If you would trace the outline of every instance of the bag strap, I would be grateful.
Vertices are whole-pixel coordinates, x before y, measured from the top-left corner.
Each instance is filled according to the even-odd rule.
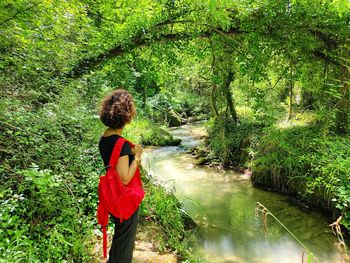
[[[113,149],[113,151],[110,160],[108,168],[109,167],[116,167],[119,159],[119,156],[125,141],[127,141],[123,138],[121,137],[119,138],[118,138]]]

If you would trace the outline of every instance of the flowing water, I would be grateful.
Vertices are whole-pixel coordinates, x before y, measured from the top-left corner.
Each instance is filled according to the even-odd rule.
[[[255,211],[256,203],[260,202],[266,207],[318,258],[319,262],[343,262],[336,248],[337,240],[328,226],[327,219],[318,213],[303,211],[288,201],[286,196],[254,188],[246,176],[230,171],[224,171],[213,168],[194,165],[195,160],[186,150],[202,142],[196,135],[206,133],[202,122],[170,129],[174,136],[182,139],[182,146],[178,147],[173,146],[146,149],[143,159],[143,165],[154,177],[168,187],[172,187],[176,195],[183,204],[185,209],[195,220],[199,227],[200,238],[198,252],[211,262],[256,262],[287,263],[302,262],[303,249],[293,237],[279,224],[269,216],[267,221],[268,231],[267,236],[260,216],[256,218]],[[303,262],[307,262],[305,255]],[[310,262],[318,262],[314,260]]]

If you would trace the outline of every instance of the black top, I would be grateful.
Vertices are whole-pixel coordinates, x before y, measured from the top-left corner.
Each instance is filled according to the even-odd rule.
[[[107,137],[101,136],[99,143],[99,151],[103,160],[104,164],[104,166],[108,166],[115,144],[120,136],[116,134],[114,134]],[[135,158],[132,152],[131,147],[129,143],[125,142],[122,148],[120,153],[120,157],[125,155],[129,155],[129,167],[134,158]]]

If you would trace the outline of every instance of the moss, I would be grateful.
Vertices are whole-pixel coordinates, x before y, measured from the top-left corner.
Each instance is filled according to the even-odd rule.
[[[155,146],[176,146],[180,144],[182,140],[178,138],[174,138],[170,133],[163,129],[158,127],[153,127],[141,133],[141,138],[140,143],[146,146],[152,145]]]
[[[210,159],[206,157],[200,157],[196,162],[197,165],[204,165],[209,163]]]

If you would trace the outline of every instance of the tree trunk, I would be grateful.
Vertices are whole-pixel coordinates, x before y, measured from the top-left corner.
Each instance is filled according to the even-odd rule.
[[[230,85],[234,78],[233,72],[230,70],[227,76],[223,85],[223,88],[226,95],[227,104],[229,108],[231,115],[232,121],[237,124],[238,118],[235,110],[234,103],[232,98],[232,94],[230,89]]]
[[[350,106],[349,99],[349,84],[348,82],[350,78],[349,69],[345,66],[341,65],[340,68],[340,80],[341,84],[340,91],[341,97],[338,102],[337,104],[336,125],[336,132],[340,135],[344,135],[348,133],[348,125],[349,111],[350,109],[349,104]]]
[[[211,95],[211,105],[215,115],[215,118],[219,119],[219,113],[217,109],[216,103],[216,99],[217,85],[214,79],[216,74],[217,74],[217,69],[216,60],[213,43],[210,40],[210,45],[212,53],[212,58],[211,65],[213,82],[212,86]]]
[[[315,99],[312,93],[313,92],[307,91],[302,90],[301,97],[301,104],[303,109],[309,110],[313,110],[315,109],[314,102],[315,104]]]
[[[147,96],[147,87],[148,86],[144,85],[142,91],[142,108],[145,108],[146,104]]]
[[[293,82],[293,76],[292,67],[290,70],[290,77],[289,82],[290,80],[289,87],[289,109],[288,120],[290,120],[292,116],[293,112],[293,87],[294,83]]]
[[[219,114],[217,109],[216,106],[216,95],[215,97],[216,89],[217,89],[216,84],[213,84],[213,87],[211,93],[211,105],[214,112],[216,118],[219,118]]]

